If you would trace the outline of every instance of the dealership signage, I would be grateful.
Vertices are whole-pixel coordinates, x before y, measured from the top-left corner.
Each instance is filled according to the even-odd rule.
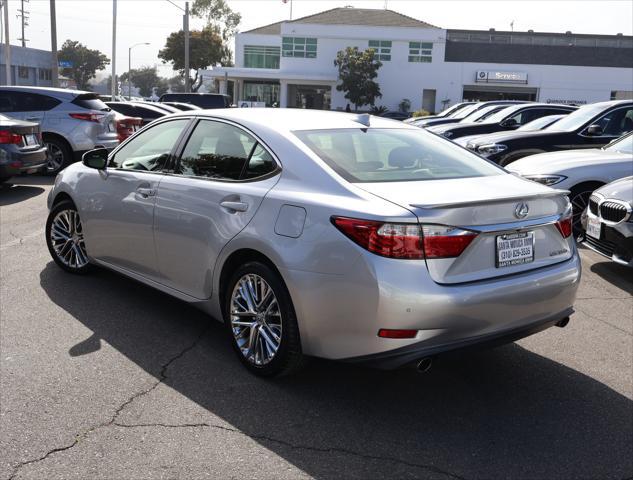
[[[527,84],[528,82],[527,73],[523,72],[511,72],[489,71],[476,71],[476,82],[481,83],[498,83],[521,84]]]
[[[546,103],[562,104],[575,105],[583,105],[588,103],[587,100],[573,99],[555,99],[547,98]]]

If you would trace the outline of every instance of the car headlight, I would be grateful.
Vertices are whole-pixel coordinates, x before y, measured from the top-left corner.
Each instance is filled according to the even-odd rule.
[[[502,144],[486,144],[478,147],[477,150],[478,153],[484,156],[487,156],[499,153],[505,151],[507,148],[507,146]]]
[[[542,184],[547,186],[551,186],[559,183],[568,178],[563,175],[544,175],[538,174],[540,175],[522,175],[522,177]]]

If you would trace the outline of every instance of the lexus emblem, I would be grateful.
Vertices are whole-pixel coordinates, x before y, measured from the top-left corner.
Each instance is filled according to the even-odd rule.
[[[528,215],[529,211],[529,207],[527,203],[525,202],[521,202],[516,205],[514,212],[515,217],[519,219],[523,219],[524,218]]]

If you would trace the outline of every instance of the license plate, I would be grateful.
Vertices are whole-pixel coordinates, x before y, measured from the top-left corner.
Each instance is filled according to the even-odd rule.
[[[34,146],[39,144],[39,142],[36,135],[34,134],[26,134],[28,135],[24,135],[24,137],[25,145],[30,146]]]
[[[496,237],[496,267],[498,268],[529,263],[534,261],[534,231],[502,235]]]
[[[586,233],[590,236],[599,240],[601,235],[601,220],[597,217],[587,216],[587,224]]]
[[[108,131],[111,132],[115,132],[116,130],[116,128],[113,122],[109,122],[107,125]]]

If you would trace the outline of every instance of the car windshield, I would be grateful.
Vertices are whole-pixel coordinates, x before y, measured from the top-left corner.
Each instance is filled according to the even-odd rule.
[[[480,123],[489,123],[494,124],[499,123],[517,111],[524,107],[524,105],[514,105],[502,109],[497,111],[485,118],[486,119]]]
[[[450,142],[438,136],[407,129],[364,129],[345,129],[297,131],[293,133],[330,167],[346,180],[352,183],[414,181],[499,175],[505,173],[502,169]]]
[[[448,115],[449,118],[457,118],[461,119],[466,117],[477,110],[481,107],[481,103],[474,103],[474,104],[467,106]]]
[[[468,106],[463,103],[459,103],[452,106],[441,112],[436,116],[440,117],[444,117],[443,118],[449,117],[458,111]]]
[[[459,122],[462,123],[482,122],[482,120],[486,119],[505,107],[501,105],[490,105],[474,112],[469,115],[465,118]]]
[[[622,153],[633,154],[633,134],[628,135],[624,136],[617,140],[609,144],[608,146],[604,147],[604,150]]]
[[[574,131],[578,129],[590,121],[594,117],[603,111],[605,108],[603,104],[590,104],[581,107],[577,110],[571,113],[562,119],[545,129],[549,131],[563,131],[567,132]]]
[[[517,131],[535,131],[540,130],[552,124],[567,115],[550,115],[548,116],[540,117],[518,128]]]

